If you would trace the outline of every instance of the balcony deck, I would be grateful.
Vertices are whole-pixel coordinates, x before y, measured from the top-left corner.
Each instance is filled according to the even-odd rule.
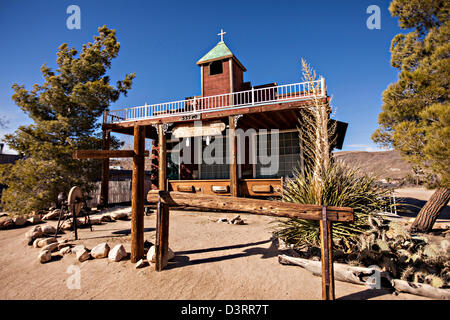
[[[313,98],[326,98],[326,92],[325,81],[323,77],[320,80],[275,86],[264,88],[254,89],[213,96],[200,97],[164,103],[126,108],[104,112],[103,124],[129,124],[137,121],[150,120],[167,120],[176,116],[182,121],[194,120],[201,119],[204,114],[220,111],[234,110],[238,111],[245,108],[252,108],[264,105],[277,104],[285,104],[300,101],[309,100]]]

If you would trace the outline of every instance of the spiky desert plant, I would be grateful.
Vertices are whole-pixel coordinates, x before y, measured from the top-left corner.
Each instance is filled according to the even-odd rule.
[[[380,219],[371,215],[381,207],[388,205],[388,191],[376,183],[375,178],[362,174],[358,171],[340,162],[332,162],[326,171],[322,174],[323,184],[322,196],[319,203],[327,206],[350,207],[354,209],[355,218],[353,223],[333,223],[333,239],[336,243],[340,238],[346,246],[350,248],[350,243],[354,243],[359,235],[375,227],[369,223],[369,219],[378,221]],[[298,219],[289,219],[281,222],[280,229],[274,233],[287,242],[296,245],[303,243],[317,245],[320,240],[319,224],[317,221]],[[283,201],[305,204],[316,203],[316,184],[310,183],[314,178],[312,173],[295,171],[293,178],[286,180],[283,192]]]
[[[299,138],[304,154],[306,170],[295,170],[293,178],[286,180],[283,192],[283,201],[305,204],[313,204],[354,208],[355,214],[354,223],[350,224],[337,223],[333,224],[333,240],[342,240],[343,244],[349,248],[349,243],[370,227],[368,220],[370,214],[383,206],[388,206],[387,199],[388,191],[376,182],[375,178],[360,173],[357,169],[353,169],[343,163],[332,161],[331,151],[335,136],[335,124],[330,122],[331,109],[328,100],[319,95],[322,89],[315,84],[316,73],[302,58],[303,80],[311,83],[310,91],[313,95],[310,105],[302,109],[299,124]],[[320,239],[319,223],[315,221],[296,219],[281,222],[280,228],[274,234],[289,243],[298,245],[303,243],[317,245]]]

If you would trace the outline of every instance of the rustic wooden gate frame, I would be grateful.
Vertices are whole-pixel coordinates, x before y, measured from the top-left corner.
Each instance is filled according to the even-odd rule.
[[[322,300],[335,300],[335,295],[332,238],[332,223],[337,221],[344,222],[352,222],[354,217],[352,208],[319,206],[317,205],[306,205],[265,200],[231,197],[191,194],[187,195],[180,192],[171,192],[156,190],[148,192],[147,200],[152,203],[157,203],[157,216],[155,252],[156,256],[155,270],[159,272],[167,265],[168,257],[169,225],[169,206],[192,206],[210,209],[223,209],[225,208],[255,214],[283,217],[298,218],[310,220],[319,220],[320,224],[321,244],[322,278]],[[298,211],[288,212],[296,208]]]

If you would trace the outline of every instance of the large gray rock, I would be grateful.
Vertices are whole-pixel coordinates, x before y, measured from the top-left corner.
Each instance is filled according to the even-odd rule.
[[[156,255],[155,251],[156,247],[154,246],[152,246],[147,253],[147,260],[150,262],[155,263],[156,259]],[[168,249],[168,261],[172,260],[175,256],[174,252],[169,248]]]
[[[51,211],[45,215],[44,215],[42,219],[45,220],[47,220],[58,219],[59,215],[60,215],[61,211],[60,209],[55,209]]]
[[[41,223],[41,220],[39,216],[35,215],[35,216],[30,217],[26,220],[29,222],[34,225],[35,224]]]
[[[56,232],[56,228],[50,225],[42,225],[41,228],[43,234],[48,235],[54,235]]]
[[[65,248],[61,248],[59,251],[60,254],[63,255],[70,253],[71,253],[71,248],[69,247],[63,247]]]
[[[135,268],[137,269],[142,268],[148,265],[148,261],[143,259],[141,259],[136,263]]]
[[[43,251],[47,251],[52,252],[57,250],[58,248],[58,243],[56,242],[52,242],[54,243],[51,243],[45,246],[40,250]]]
[[[12,220],[14,220],[15,226],[23,226],[28,222],[26,218],[22,217],[18,216],[20,217],[16,217]]]
[[[41,227],[42,226],[37,225],[35,226],[34,226],[29,230],[25,233],[25,238],[28,239],[34,240],[35,239],[42,237],[43,233]]]
[[[109,214],[103,214],[101,217],[101,221],[104,222],[113,222],[116,220]]]
[[[127,255],[127,253],[123,245],[121,244],[117,244],[113,249],[109,251],[108,258],[108,259],[112,261],[117,262],[126,257]]]
[[[66,247],[70,247],[68,248],[72,247],[72,244],[67,242],[63,242],[61,243],[62,242],[58,243],[58,250],[60,250]]]
[[[114,212],[109,215],[116,220],[127,220],[128,218],[128,213],[126,212]]]
[[[89,259],[91,255],[87,249],[83,249],[85,250],[78,250],[76,253],[76,257],[79,262],[83,262]]]
[[[2,216],[4,217],[0,217],[0,230],[3,229],[9,229],[14,227],[15,225],[14,220],[11,218],[7,216]]]
[[[91,256],[96,259],[105,258],[107,257],[110,251],[110,249],[109,245],[105,242],[98,245],[91,249]]]
[[[38,242],[37,243],[37,247],[42,248],[49,244],[53,243],[57,243],[57,240],[55,238],[51,237],[52,238],[47,238],[43,239]]]
[[[32,246],[35,248],[39,248],[38,244],[39,244],[40,241],[45,239],[47,238],[38,238],[34,240]]]
[[[100,216],[96,216],[94,217],[90,217],[90,223],[93,225],[97,225],[101,224],[102,220],[102,217]]]
[[[51,252],[46,250],[45,251],[41,251],[38,256],[38,259],[40,263],[44,263],[50,261],[51,259]]]
[[[72,253],[77,253],[79,251],[85,251],[87,250],[85,246],[83,245],[78,245],[72,248]]]

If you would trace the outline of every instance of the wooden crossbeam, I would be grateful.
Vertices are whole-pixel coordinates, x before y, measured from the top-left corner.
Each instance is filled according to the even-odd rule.
[[[73,159],[99,159],[120,158],[130,158],[135,156],[135,152],[132,150],[77,150],[73,152]],[[145,157],[149,156],[149,152],[147,149],[144,153]]]
[[[309,205],[257,199],[208,195],[199,195],[190,193],[176,192],[165,192],[156,190],[152,190],[147,195],[147,200],[152,203],[158,203],[158,195],[160,195],[161,201],[171,206],[186,206],[243,212],[262,215],[313,220],[322,221],[322,206],[318,205]],[[329,206],[326,213],[327,221],[334,222],[349,222],[353,221],[353,208],[337,207]]]

